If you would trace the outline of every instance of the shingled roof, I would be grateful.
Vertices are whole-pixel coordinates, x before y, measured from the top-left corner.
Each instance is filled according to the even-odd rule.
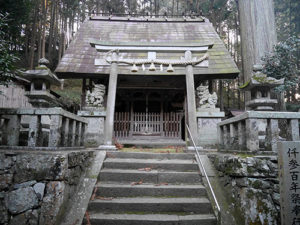
[[[209,64],[208,68],[195,67],[194,70],[195,75],[204,75],[216,78],[234,78],[238,75],[239,71],[237,67],[223,43],[211,24],[208,20],[199,18],[194,19],[188,18],[175,19],[153,18],[154,19],[138,18],[114,17],[110,18],[106,17],[94,17],[83,23],[76,36],[70,45],[55,71],[59,78],[76,78],[100,74],[109,74],[109,65],[104,59],[104,53],[96,50],[92,44],[96,41],[111,43],[153,43],[163,43],[167,46],[177,45],[181,43],[183,45],[214,45],[208,50],[209,56]],[[174,72],[170,74],[165,71],[158,71],[152,72],[147,70],[138,72],[139,74],[152,75],[181,75],[185,74],[185,67],[177,67]],[[166,52],[164,53],[157,53],[157,58],[168,59],[179,59],[183,56],[182,53]],[[131,57],[138,58],[147,58],[147,52],[134,53],[130,52],[128,53],[120,53],[122,58],[127,58]],[[122,65],[119,70],[119,74],[133,74],[130,70],[128,65]],[[205,53],[194,53],[192,57],[201,57]],[[95,66],[95,58],[101,61],[100,65]]]

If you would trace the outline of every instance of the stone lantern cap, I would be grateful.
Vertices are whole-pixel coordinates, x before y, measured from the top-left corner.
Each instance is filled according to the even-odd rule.
[[[61,80],[57,78],[57,76],[53,73],[51,71],[47,66],[49,65],[49,61],[47,59],[43,58],[39,60],[39,66],[34,69],[36,70],[28,70],[19,75],[26,79],[32,82],[32,81],[37,79],[40,80],[45,80],[49,82],[50,84],[60,86],[62,82]]]
[[[263,87],[271,89],[280,85],[284,84],[284,78],[280,79],[279,80],[272,77],[267,77],[267,75],[261,72],[262,70],[262,66],[260,65],[254,65],[253,72],[254,70],[254,72],[251,79],[243,85],[239,87],[241,89],[245,91],[249,91],[257,87]]]

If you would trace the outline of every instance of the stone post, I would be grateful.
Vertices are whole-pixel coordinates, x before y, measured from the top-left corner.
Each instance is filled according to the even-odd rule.
[[[10,117],[6,128],[7,136],[6,138],[8,147],[9,146],[18,146],[19,144],[20,126],[21,116],[19,115],[11,115],[13,116],[8,116]]]
[[[224,141],[223,139],[225,149],[229,149],[230,145],[229,134],[228,125],[224,125],[223,127],[223,131],[224,135],[223,134]]]
[[[245,150],[246,148],[246,140],[245,125],[244,121],[240,121],[239,123],[238,121],[238,141],[239,149],[241,150]]]
[[[191,65],[187,65],[186,68],[186,79],[187,99],[187,103],[188,119],[188,123],[191,133],[196,144],[197,146],[198,142],[197,122],[196,113],[196,103],[194,79],[193,66]],[[185,54],[185,60],[192,60],[192,55],[191,51],[186,51]]]
[[[224,139],[223,126],[217,126],[218,140],[219,145],[223,146],[224,144]]]
[[[286,121],[288,122],[287,126],[287,140],[292,141],[298,141],[300,140],[299,137],[299,123],[298,119],[291,119]]]
[[[279,133],[278,120],[276,119],[268,119],[267,122],[267,126],[266,139],[265,143],[266,149],[275,152],[277,152],[277,143],[279,139]]]
[[[72,147],[74,142],[73,133],[74,128],[75,130],[74,125],[75,127],[74,120],[70,119],[69,119],[69,123],[68,138],[68,147]]]
[[[81,144],[81,138],[82,126],[82,122],[78,122],[77,124],[76,133],[76,146],[80,146]]]
[[[300,178],[300,145],[300,141],[289,141],[285,142],[278,142],[278,159],[279,177],[280,195],[280,199],[281,225],[295,225],[299,224],[300,219],[299,206],[300,186],[299,188]]]
[[[247,150],[252,151],[258,151],[259,149],[259,140],[258,135],[259,131],[258,127],[258,123],[257,119],[246,119],[246,144]]]
[[[67,147],[68,147],[69,141],[69,118],[67,118],[65,117],[63,121],[62,130],[63,135],[62,140],[63,138],[62,142],[62,146]]]
[[[51,147],[59,147],[61,142],[61,136],[62,120],[62,116],[60,115],[51,115],[50,129],[49,142],[48,146]]]
[[[86,126],[88,126],[84,123],[82,123],[81,129],[80,142],[80,146],[84,146],[85,140],[85,136]]]
[[[73,147],[75,146],[76,136],[76,125],[77,121],[75,120],[71,120],[70,128],[70,132],[69,130],[71,137],[70,142],[70,146]]]
[[[35,147],[39,146],[39,143],[37,142],[41,142],[38,140],[42,138],[40,137],[41,123],[41,116],[36,116],[34,115],[30,117],[29,129],[28,136],[28,146],[31,147]]]
[[[234,149],[237,145],[237,135],[238,137],[237,131],[236,124],[232,123],[230,125],[230,129],[229,133],[230,137],[230,145],[233,149],[231,150],[236,150]]]
[[[115,108],[116,92],[117,86],[118,70],[118,66],[116,61],[118,56],[116,52],[113,52],[112,57],[112,61],[110,68],[110,72],[109,83],[107,100],[107,104],[106,109],[107,107],[106,114],[105,128],[104,143],[105,145],[110,146],[111,149],[112,147],[112,139],[113,135],[114,117]]]

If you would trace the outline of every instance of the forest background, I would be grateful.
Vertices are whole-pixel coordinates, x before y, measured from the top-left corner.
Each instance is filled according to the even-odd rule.
[[[1,55],[5,51],[9,51],[8,55],[14,64],[15,68],[8,68],[8,71],[19,69],[31,69],[36,66],[39,59],[45,57],[50,61],[50,68],[54,70],[83,22],[93,14],[107,13],[112,14],[138,14],[151,16],[160,15],[200,15],[209,19],[222,39],[239,68],[242,72],[241,41],[239,19],[238,0],[0,0],[0,9],[2,25],[0,31],[0,45]],[[277,38],[283,48],[286,46],[286,41],[296,37],[300,38],[300,0],[274,0],[275,14],[277,29]],[[239,86],[246,82],[241,71],[240,77],[234,80],[213,81],[213,89],[219,92],[219,106],[223,109],[244,109],[243,93],[239,91]],[[297,75],[297,79],[293,80],[291,88],[285,90],[286,94],[287,108],[291,110],[298,110],[300,106],[300,93],[299,86],[300,50],[300,42],[293,42],[292,58],[296,63],[293,73]],[[70,98],[78,104],[80,100],[81,88],[81,80],[67,80],[65,84],[64,90],[54,90],[64,97]],[[0,65],[5,62],[0,60]]]

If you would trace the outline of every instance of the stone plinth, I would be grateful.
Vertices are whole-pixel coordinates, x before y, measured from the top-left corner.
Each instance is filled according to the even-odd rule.
[[[300,220],[300,215],[299,211],[300,203],[300,186],[299,188],[300,180],[300,142],[299,141],[295,142],[278,142],[278,153],[279,173],[280,195],[281,217],[282,225],[299,224]]]
[[[90,147],[97,147],[102,144],[104,143],[104,128],[106,115],[106,111],[98,111],[87,110],[83,111],[78,111],[78,116],[84,117],[88,122],[87,128],[85,132],[85,146]]]
[[[223,111],[221,113],[219,109],[200,109],[202,110],[197,112],[198,133],[199,145],[205,148],[210,148],[214,147],[218,144],[217,125],[225,115]]]

